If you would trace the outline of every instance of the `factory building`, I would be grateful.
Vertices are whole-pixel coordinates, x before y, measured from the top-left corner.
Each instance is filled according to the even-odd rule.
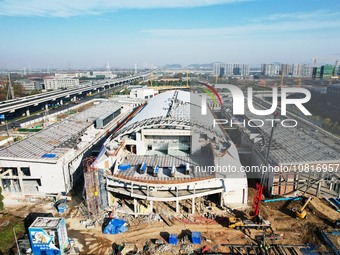
[[[107,133],[115,127],[119,121],[128,116],[137,103],[130,102],[126,103],[121,103],[117,100],[105,100],[91,101],[92,106],[87,110],[71,116],[60,122],[52,125],[37,133],[30,135],[26,138],[0,150],[0,184],[3,192],[23,194],[40,194],[66,192],[70,191],[79,178],[83,176],[81,160],[90,154],[93,146],[103,139],[105,140]]]
[[[154,97],[156,93],[157,95],[158,93],[158,92],[151,88],[133,88],[135,89],[131,89],[130,95],[130,99],[131,98],[148,99]]]
[[[77,87],[79,87],[79,79],[63,77],[61,78],[52,78],[44,79],[44,86],[46,90],[50,90],[65,89]]]
[[[172,203],[176,211],[179,212],[181,202],[190,200],[191,207],[189,213],[195,213],[195,199],[214,195],[218,197],[219,204],[233,208],[246,206],[248,195],[246,174],[238,171],[241,167],[237,150],[227,134],[219,126],[213,127],[213,115],[209,108],[204,116],[201,112],[201,99],[199,95],[183,91],[169,91],[160,94],[150,99],[145,107],[129,122],[104,144],[102,151],[94,162],[89,164],[85,176],[87,199],[89,211],[93,212],[97,210],[96,206],[105,208],[111,204],[115,197],[123,195],[133,201],[134,208],[132,214],[143,213],[140,209],[141,204],[148,204],[149,212],[153,210],[153,202]],[[93,181],[94,176],[99,181]]]

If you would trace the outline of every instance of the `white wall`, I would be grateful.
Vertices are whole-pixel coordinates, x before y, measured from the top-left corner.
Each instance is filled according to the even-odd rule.
[[[7,168],[18,168],[18,170],[21,168],[26,168],[26,167],[30,168],[30,174],[31,172],[30,178],[41,179],[41,186],[38,188],[40,192],[53,193],[57,193],[61,191],[65,191],[64,179],[61,165],[57,164],[53,164],[37,162],[14,161],[8,160],[2,160],[1,165]]]

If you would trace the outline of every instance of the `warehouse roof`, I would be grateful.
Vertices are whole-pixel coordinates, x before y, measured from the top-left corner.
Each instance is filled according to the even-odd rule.
[[[33,159],[52,160],[56,160],[63,156],[68,151],[76,146],[79,142],[80,137],[83,135],[87,128],[91,126],[97,118],[103,117],[109,111],[114,112],[121,107],[121,104],[117,104],[117,102],[105,100],[107,101],[100,101],[100,103],[83,112],[77,114],[59,123],[53,124],[40,132],[32,135],[5,148],[0,151],[0,158],[22,158]]]

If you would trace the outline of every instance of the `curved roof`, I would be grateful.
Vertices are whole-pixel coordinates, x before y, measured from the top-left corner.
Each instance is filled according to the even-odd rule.
[[[126,130],[131,128],[132,125],[137,126],[143,126],[151,122],[146,120],[156,120],[158,124],[168,118],[168,122],[172,122],[181,121],[181,125],[186,121],[186,125],[199,127],[204,129],[213,133],[223,140],[230,140],[227,134],[223,132],[219,126],[213,126],[214,117],[211,111],[208,110],[206,115],[201,115],[201,96],[191,92],[175,90],[177,91],[168,91],[160,94],[150,99],[145,107],[133,118],[126,124],[125,128],[116,134],[116,136]]]

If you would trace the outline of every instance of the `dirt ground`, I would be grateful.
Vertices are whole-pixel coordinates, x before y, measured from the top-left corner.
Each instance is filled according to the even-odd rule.
[[[148,240],[153,241],[157,239],[163,240],[164,244],[160,246],[150,254],[178,254],[180,249],[187,252],[200,249],[207,244],[214,251],[227,252],[228,248],[220,244],[251,244],[254,236],[264,232],[259,230],[252,230],[250,235],[243,233],[239,230],[228,229],[225,215],[229,213],[215,208],[215,212],[220,212],[221,217],[217,217],[214,219],[206,219],[201,216],[192,217],[189,221],[187,218],[182,219],[172,218],[173,226],[169,226],[162,221],[158,220],[147,220],[146,217],[138,218],[128,217],[129,228],[127,232],[114,235],[106,235],[102,233],[102,221],[104,214],[100,218],[97,225],[91,228],[87,227],[90,220],[86,221],[75,201],[69,202],[67,211],[63,214],[59,214],[53,206],[54,202],[50,199],[41,199],[23,198],[18,200],[12,199],[5,201],[5,213],[0,219],[0,232],[3,228],[2,223],[7,220],[12,221],[16,218],[16,222],[22,220],[31,212],[50,212],[56,217],[63,217],[66,219],[69,237],[74,244],[70,254],[96,254],[101,255],[108,254],[112,254],[112,243],[123,244],[135,244],[141,251]],[[300,208],[306,200],[283,202],[266,203],[261,201],[260,214],[271,222],[274,232],[282,236],[281,240],[275,241],[284,244],[299,244],[312,243],[325,249],[320,238],[320,231],[325,230],[329,231],[333,229],[332,223],[323,214],[319,212],[310,204],[307,208],[308,215],[306,219],[297,219],[292,211],[293,208]],[[189,242],[185,243],[180,243],[177,246],[167,245],[168,233],[179,234],[179,239],[191,231],[200,231],[204,239],[201,245],[193,245]],[[322,203],[322,208],[326,208],[335,211],[326,205],[322,200],[318,200],[318,203]],[[14,238],[8,247],[14,246]],[[250,191],[249,202],[254,192]],[[22,237],[24,233],[19,233],[18,238]],[[235,211],[236,215],[244,213]],[[151,249],[155,246],[151,242]]]

